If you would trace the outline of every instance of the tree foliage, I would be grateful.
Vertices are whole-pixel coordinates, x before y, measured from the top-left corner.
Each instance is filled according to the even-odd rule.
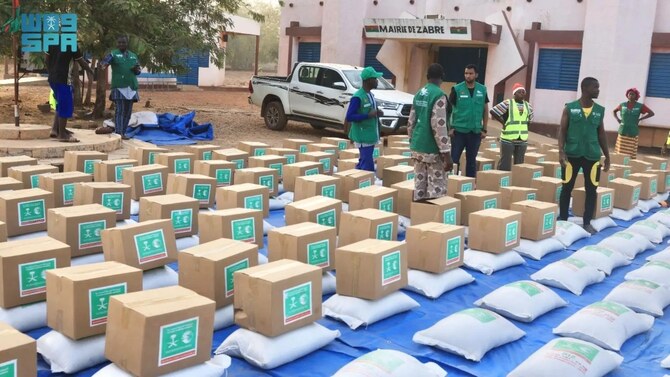
[[[253,8],[256,12],[263,16],[263,22],[261,26],[260,47],[260,52],[259,61],[261,65],[277,63],[278,57],[279,39],[280,9],[276,4],[264,3],[259,3]],[[233,36],[229,36],[226,52],[226,67],[237,70],[249,70],[253,69],[255,54],[255,37],[244,35],[237,35]],[[251,15],[244,9],[239,12],[241,16],[249,17]]]

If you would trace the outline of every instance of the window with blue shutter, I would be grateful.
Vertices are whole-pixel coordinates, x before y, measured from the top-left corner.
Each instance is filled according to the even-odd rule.
[[[579,49],[557,49],[541,48],[539,51],[536,81],[535,88],[540,89],[574,91],[578,91],[580,64],[581,66],[581,55],[582,51]]]
[[[298,46],[298,62],[309,62],[311,63],[320,62],[320,56],[321,42],[300,42]]]
[[[647,97],[670,98],[670,85],[667,84],[670,82],[670,53],[652,53],[650,63],[647,84],[646,95]]]
[[[378,61],[376,57],[380,50],[383,44],[366,44],[365,49],[365,60],[364,65],[365,67],[369,66],[373,67],[377,71],[383,73],[383,77],[387,79],[392,79],[394,75],[380,62]]]

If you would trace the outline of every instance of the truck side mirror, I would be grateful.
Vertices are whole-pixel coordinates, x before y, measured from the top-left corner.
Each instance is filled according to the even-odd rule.
[[[332,87],[335,89],[342,90],[346,90],[346,84],[343,82],[336,82],[332,84]]]

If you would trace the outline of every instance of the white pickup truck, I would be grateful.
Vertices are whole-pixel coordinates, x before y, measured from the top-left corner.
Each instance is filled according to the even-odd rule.
[[[342,130],[346,133],[349,129],[345,121],[348,105],[353,94],[361,85],[360,74],[363,68],[347,65],[320,63],[298,63],[289,77],[267,76],[254,76],[249,83],[250,96],[249,102],[261,107],[261,113],[267,127],[272,130],[284,130],[288,120],[310,123],[315,129],[333,128]],[[384,114],[379,120],[381,133],[394,133],[406,129],[413,99],[411,94],[396,90],[388,81],[380,77],[378,88],[372,91],[378,106]]]

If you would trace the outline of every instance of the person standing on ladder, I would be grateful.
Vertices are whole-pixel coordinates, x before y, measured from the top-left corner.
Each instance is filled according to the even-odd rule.
[[[528,126],[533,117],[533,110],[530,104],[525,100],[526,92],[525,88],[519,83],[515,83],[513,87],[513,99],[509,99],[502,102],[493,107],[490,112],[491,116],[503,125],[500,138],[500,160],[497,167],[498,170],[510,171],[512,166],[512,157],[514,165],[524,163],[524,157],[527,149],[528,131]]]

